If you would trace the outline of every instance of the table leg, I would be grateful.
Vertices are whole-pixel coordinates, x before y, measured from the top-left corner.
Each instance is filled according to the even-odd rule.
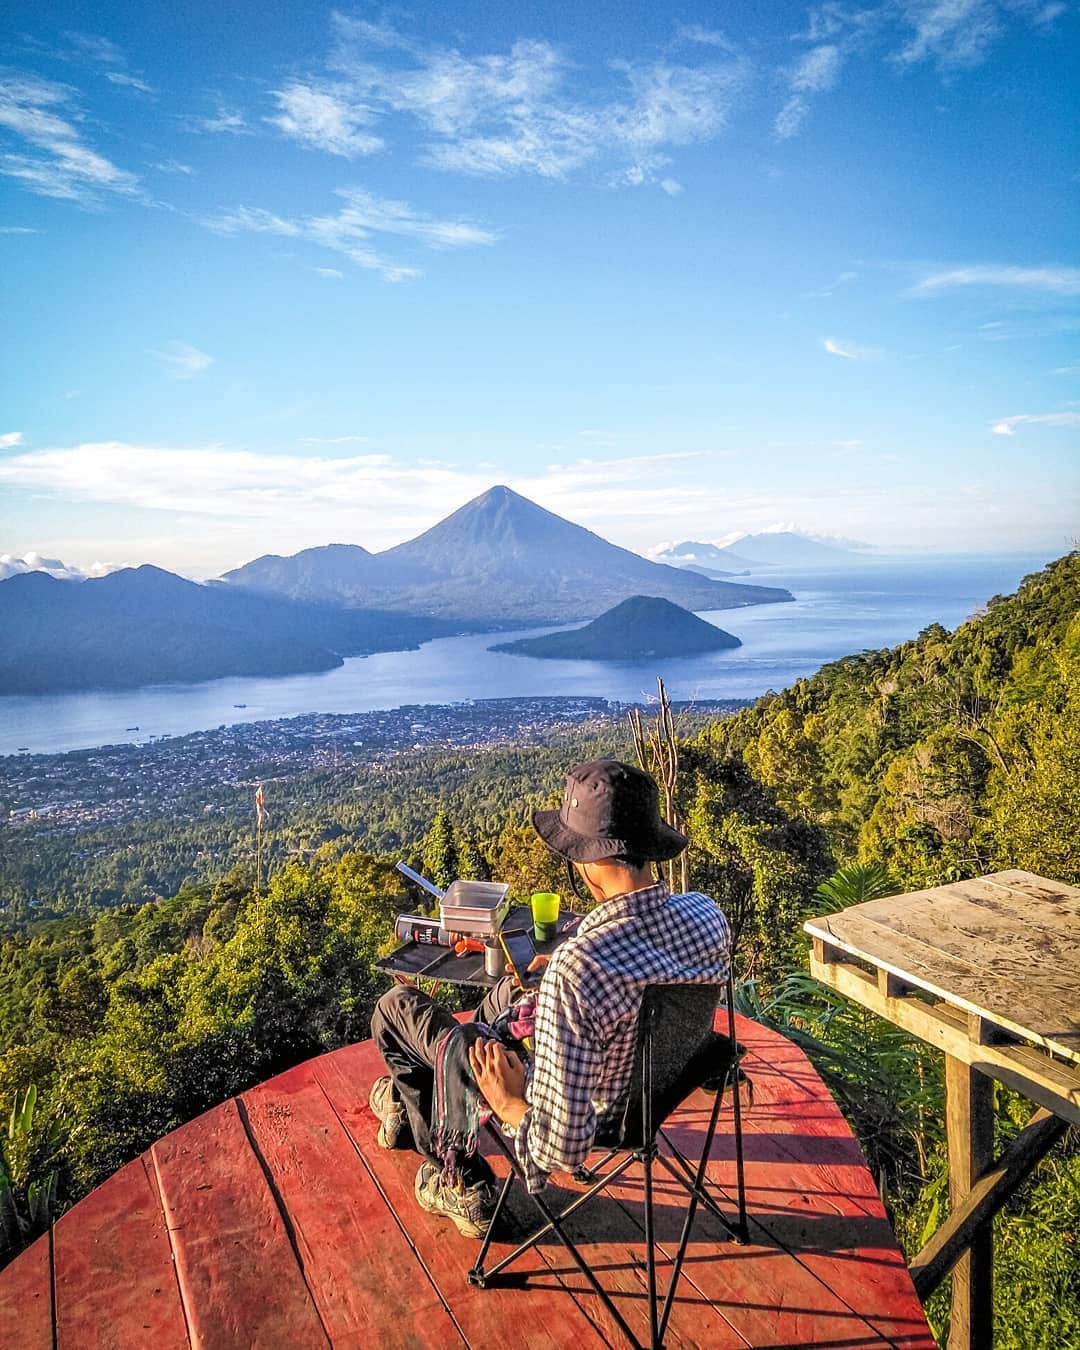
[[[956,1209],[993,1160],[993,1081],[953,1056],[945,1055],[946,1118],[949,1170],[950,1205]],[[992,1350],[992,1226],[988,1222],[975,1232],[969,1251],[957,1261],[952,1274],[951,1316],[948,1350]]]

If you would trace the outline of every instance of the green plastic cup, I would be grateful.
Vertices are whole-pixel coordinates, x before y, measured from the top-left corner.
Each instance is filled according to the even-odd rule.
[[[556,934],[560,908],[560,895],[553,893],[533,893],[530,901],[533,920],[535,941],[542,943],[552,940]]]

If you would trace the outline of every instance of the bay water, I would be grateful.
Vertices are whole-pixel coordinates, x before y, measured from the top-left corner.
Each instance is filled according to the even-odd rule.
[[[676,700],[750,698],[781,688],[846,654],[896,645],[935,621],[950,629],[971,616],[994,595],[1011,593],[1024,576],[1046,564],[1048,556],[991,558],[868,558],[827,570],[783,571],[764,567],[749,580],[789,588],[796,601],[706,613],[702,616],[742,640],[738,649],[681,659],[651,659],[643,664],[542,660],[489,651],[493,643],[557,630],[545,628],[437,639],[416,650],[352,658],[333,671],[274,678],[229,678],[199,683],[146,686],[139,689],[0,698],[0,754],[58,752],[110,744],[138,743],[236,723],[284,718],[307,713],[352,713],[419,704],[447,704],[479,698],[591,695],[628,703],[655,695],[657,675],[662,675]]]

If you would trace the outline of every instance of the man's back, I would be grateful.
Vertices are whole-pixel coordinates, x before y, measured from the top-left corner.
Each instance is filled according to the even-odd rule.
[[[538,992],[534,1060],[527,1095],[531,1107],[518,1137],[518,1153],[532,1190],[542,1185],[544,1174],[552,1170],[572,1171],[587,1158],[597,1126],[619,1109],[630,1078],[638,1017],[645,987],[658,983],[719,983],[726,979],[730,960],[730,932],[726,919],[714,902],[698,892],[672,896],[662,883],[604,901],[584,919],[578,931],[553,957]]]

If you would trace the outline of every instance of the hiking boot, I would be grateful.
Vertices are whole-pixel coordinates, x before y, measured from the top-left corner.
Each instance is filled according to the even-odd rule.
[[[416,1174],[414,1192],[418,1203],[426,1211],[453,1221],[463,1236],[481,1239],[485,1237],[494,1215],[498,1197],[497,1187],[494,1178],[481,1180],[468,1185],[451,1186],[443,1181],[439,1169],[430,1162],[424,1162]]]
[[[404,1106],[394,1092],[392,1078],[387,1075],[376,1080],[369,1095],[369,1106],[380,1121],[376,1139],[377,1145],[385,1149],[393,1149],[407,1146],[412,1140],[407,1116]]]

